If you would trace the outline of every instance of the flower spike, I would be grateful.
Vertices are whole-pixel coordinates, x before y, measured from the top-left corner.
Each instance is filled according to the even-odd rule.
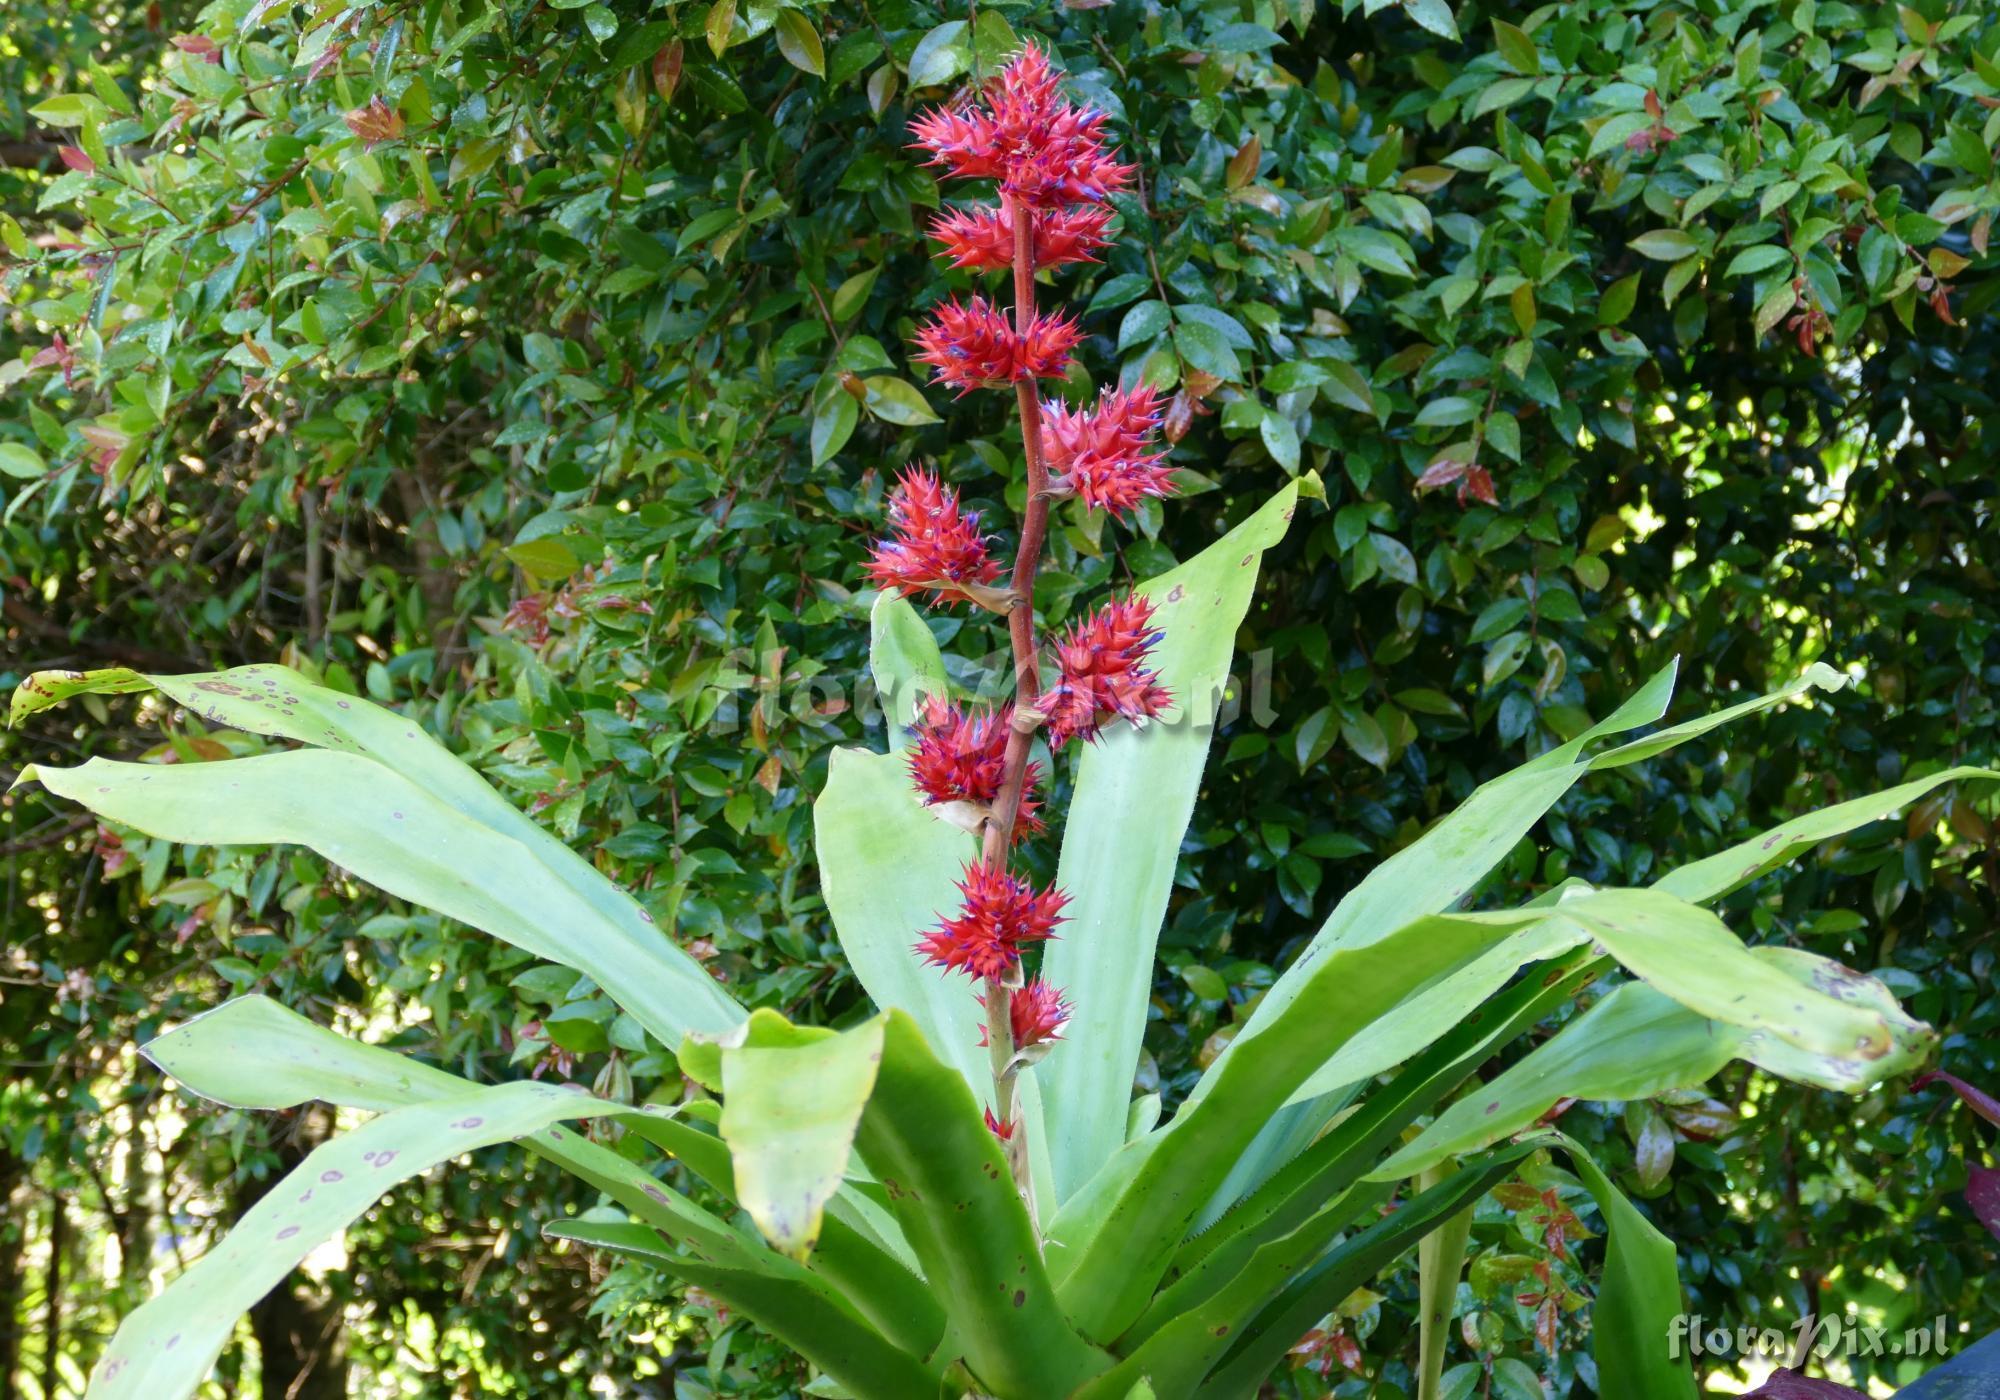
[[[976,387],[1006,385],[1015,381],[1062,376],[1082,332],[1066,317],[1037,315],[1030,320],[1026,335],[1018,335],[1004,314],[984,298],[974,296],[967,304],[955,299],[936,308],[934,318],[915,337],[920,351],[914,358],[933,367],[935,379],[965,393]]]
[[[1055,400],[1043,401],[1044,446],[1055,492],[1079,496],[1088,508],[1106,510],[1118,518],[1147,498],[1171,495],[1175,469],[1165,465],[1165,451],[1151,447],[1162,419],[1162,406],[1156,389],[1143,384],[1134,390],[1107,390],[1091,410],[1074,412]]]
[[[1088,618],[1072,623],[1055,647],[1059,676],[1039,702],[1047,715],[1049,742],[1057,748],[1075,736],[1094,741],[1104,724],[1120,718],[1136,723],[1158,715],[1172,702],[1170,692],[1158,682],[1157,673],[1143,664],[1160,634],[1150,628],[1154,605],[1136,595],[1109,603]]]
[[[943,485],[936,474],[919,467],[905,469],[891,495],[888,512],[893,537],[876,543],[867,571],[870,580],[886,588],[896,588],[906,597],[929,590],[938,602],[948,605],[963,599],[990,606],[997,591],[990,586],[1000,573],[1000,564],[990,557],[985,536],[979,532],[979,514],[961,510],[957,490]]]
[[[1038,892],[1029,881],[998,864],[979,861],[968,865],[958,887],[964,899],[958,916],[945,919],[918,942],[915,950],[934,966],[963,971],[977,979],[1000,979],[1017,966],[1024,946],[1050,939],[1068,897],[1056,888]]]

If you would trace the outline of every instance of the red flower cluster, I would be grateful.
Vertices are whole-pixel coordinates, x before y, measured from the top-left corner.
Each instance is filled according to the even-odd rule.
[[[1004,756],[1011,728],[1012,706],[972,714],[937,696],[928,697],[914,727],[918,740],[908,758],[911,774],[927,805],[966,802],[988,807],[997,800],[1004,777]],[[1039,766],[1031,762],[1026,766],[1012,839],[1017,840],[1042,829],[1032,792],[1039,779]]]
[[[1027,879],[984,861],[969,864],[957,886],[963,897],[961,912],[925,934],[915,950],[933,964],[951,970],[962,970],[977,979],[1000,979],[1018,963],[1025,945],[1053,938],[1053,928],[1061,919],[1067,896],[1054,888],[1038,892]]]
[[[1043,401],[1043,446],[1054,489],[1075,494],[1091,509],[1105,509],[1117,518],[1147,497],[1164,497],[1172,493],[1174,469],[1164,464],[1166,452],[1151,446],[1163,416],[1158,392],[1144,384],[1133,390],[1106,390],[1092,410],[1074,412],[1057,401]]]
[[[1020,1049],[1058,1039],[1071,1013],[1069,1005],[1062,997],[1060,989],[1037,977],[1013,992],[1010,1002],[1010,1020],[1015,1048]],[[983,1047],[988,1044],[987,1026],[981,1024],[979,1044]]]
[[[1004,271],[1012,267],[1015,235],[1014,221],[1009,209],[979,206],[950,210],[933,221],[929,234],[944,245],[941,255],[948,257],[952,267],[980,271]],[[1105,234],[1112,211],[1100,205],[1067,209],[1035,210],[1032,215],[1033,255],[1037,269],[1097,260],[1091,255],[1108,241]]]
[[[1033,315],[1024,334],[1018,334],[1004,313],[980,296],[965,303],[954,299],[938,308],[934,319],[916,335],[920,353],[914,358],[933,367],[934,378],[964,393],[976,387],[1003,385],[1016,381],[1061,376],[1082,333],[1073,321],[1061,316]]]
[[[963,599],[979,601],[972,590],[988,586],[1000,574],[1000,565],[989,556],[985,537],[979,531],[979,513],[961,511],[956,490],[943,485],[935,473],[915,467],[904,470],[890,498],[888,512],[893,536],[876,544],[866,572],[879,585],[897,588],[906,596],[929,590],[937,600],[948,604]]]
[[[935,109],[911,125],[916,144],[932,152],[931,164],[944,167],[954,177],[997,180],[1002,193],[1037,208],[1100,202],[1129,183],[1137,167],[1119,163],[1104,148],[1104,114],[1069,103],[1060,93],[1060,79],[1043,50],[1031,42],[987,88],[985,108]]]
[[[1149,629],[1154,605],[1137,595],[1107,604],[1092,615],[1072,624],[1054,648],[1060,675],[1043,697],[1051,745],[1059,747],[1075,736],[1093,741],[1104,724],[1121,717],[1135,723],[1160,714],[1171,701],[1171,695],[1144,661],[1160,634]]]

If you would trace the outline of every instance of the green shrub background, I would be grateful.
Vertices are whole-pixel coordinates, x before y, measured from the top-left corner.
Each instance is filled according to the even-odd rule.
[[[1143,177],[1104,266],[1058,282],[1089,330],[1072,390],[1133,373],[1185,390],[1184,497],[1122,529],[1059,510],[1044,590],[1051,609],[1191,554],[1290,475],[1317,470],[1327,489],[1273,554],[1238,648],[1244,711],[1219,735],[1167,925],[1144,1076],[1173,1099],[1357,875],[1491,775],[1562,739],[1676,656],[1687,711],[1728,703],[1825,659],[1863,677],[1854,688],[1585,783],[1486,891],[1515,900],[1569,876],[1628,884],[1789,814],[1944,764],[2000,757],[2000,473],[1995,447],[2000,11],[1970,5],[1563,3],[1503,14],[1477,5],[1170,0],[978,5],[329,0],[308,4],[12,0],[0,17],[0,685],[40,666],[200,669],[277,657],[412,713],[622,882],[748,999],[822,1018],[858,1007],[816,891],[808,814],[834,744],[882,739],[865,697],[862,558],[895,468],[921,455],[979,502],[1020,506],[1019,440],[996,402],[923,389],[906,345],[921,310],[954,288],[921,236],[941,192],[907,145],[906,122],[1036,34],[1113,120]],[[0,1390],[73,1395],[114,1320],[330,1127],[315,1117],[214,1112],[164,1090],[131,1047],[190,1010],[250,989],[481,1076],[548,1071],[636,1095],[679,1092],[674,1065],[590,986],[383,899],[308,854],[184,850],[103,832],[27,788],[0,799],[7,965],[0,969]],[[223,1366],[234,1393],[361,1394],[580,1396],[601,1372],[638,1395],[791,1394],[798,1363],[703,1303],[540,1244],[534,1203],[573,1189],[515,1159],[511,1175],[454,1174],[408,1187],[349,1240],[349,1264],[267,1301]],[[1711,1089],[1754,1133],[1684,1102],[1578,1107],[1565,1118],[1679,1242],[1693,1312],[1786,1327],[1807,1300],[1983,1334],[2000,1325],[1992,1246],[1959,1197],[1982,1143],[1967,1114],[1893,1087],[1857,1103],[1772,1085],[1738,1065]],[[1793,943],[1873,971],[1944,1033],[1947,1069],[1999,1082],[2000,816],[1958,793],[1825,848],[1783,894],[1756,882],[1723,910],[1746,939]],[[1617,1390],[1571,1360],[1589,1309],[1564,1313],[1558,1359],[1538,1347],[1522,1292],[1547,1243],[1493,1201],[1481,1211],[1454,1375],[1508,1397]],[[1400,1395],[1414,1340],[1410,1279],[1340,1319],[1372,1379],[1300,1368],[1298,1394]],[[0,740],[0,777],[39,757],[151,749],[163,717],[93,700],[94,718],[50,712]],[[932,615],[967,680],[997,643],[988,623]],[[260,742],[181,721],[165,741],[187,762]],[[1554,1273],[1584,1301],[1591,1244]]]

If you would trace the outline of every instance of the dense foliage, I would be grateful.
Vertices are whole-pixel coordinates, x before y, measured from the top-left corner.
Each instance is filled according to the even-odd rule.
[[[1995,21],[1921,6],[1552,7],[1497,23],[1472,8],[1201,5],[979,10],[526,4],[259,6],[12,5],[5,19],[7,244],[2,558],[10,665],[127,662],[162,671],[286,655],[418,717],[628,886],[747,999],[809,1016],[855,1003],[815,893],[807,814],[832,742],[866,732],[859,560],[892,470],[920,452],[976,501],[1021,480],[1003,415],[915,388],[908,288],[938,286],[915,233],[940,196],[907,144],[910,92],[932,101],[1036,32],[1115,120],[1142,172],[1120,248],[1087,287],[1083,364],[1102,382],[1131,360],[1182,398],[1178,465],[1200,494],[1125,533],[1058,511],[1052,600],[1159,571],[1309,466],[1329,487],[1279,550],[1242,638],[1246,706],[1211,771],[1168,924],[1150,1081],[1180,1094],[1339,892],[1486,776],[1605,710],[1626,678],[1680,654],[1690,690],[1756,692],[1819,657],[1859,670],[1855,690],[1582,787],[1506,866],[1497,898],[1581,877],[1627,884],[1784,815],[1949,760],[1992,761],[2000,667],[1992,449]],[[228,990],[267,990],[326,1019],[379,1019],[462,1073],[532,1061],[615,1092],[674,1087],[596,994],[359,892],[311,856],[183,851],[94,831],[26,789],[8,798],[7,1187],[27,1235],[22,1372],[73,1377],[144,1281],[116,1261],[201,1228],[289,1150],[254,1121],[163,1101],[129,1043]],[[1701,1313],[1788,1319],[1814,1292],[1992,1330],[1978,1231],[1955,1198],[1976,1138],[1937,1096],[1799,1105],[1750,1148],[1676,1104],[1570,1115],[1679,1239]],[[1786,889],[1735,895],[1734,926],[1873,968],[1947,1033],[1947,1066],[1993,1080],[1994,813],[1960,790],[1843,842]],[[456,1178],[411,1188],[408,1208],[494,1222],[476,1296],[388,1210],[351,1244],[374,1315],[350,1351],[540,1394],[676,1331],[646,1296],[600,1341],[569,1275],[525,1259],[521,1197]],[[1474,1232],[1489,1264],[1461,1362],[1542,1364],[1516,1281],[1545,1248],[1495,1210]],[[1363,1299],[1323,1356],[1399,1365],[1412,1298]],[[728,1347],[681,1349],[676,1381],[719,1388],[784,1373]],[[8,765],[71,751],[81,731],[38,720]],[[994,643],[944,622],[939,639],[969,677]],[[174,740],[187,760],[246,742],[189,722]],[[1717,1097],[1755,1108],[1765,1087],[1726,1079]],[[150,724],[89,739],[130,754]]]

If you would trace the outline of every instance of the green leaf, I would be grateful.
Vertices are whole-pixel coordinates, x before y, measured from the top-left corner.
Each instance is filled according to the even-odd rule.
[[[736,18],[737,0],[713,0],[705,18],[704,31],[711,50],[718,58],[724,53],[730,43]]]
[[[855,975],[878,1007],[904,1011],[972,1085],[989,1083],[987,1057],[977,1044],[980,1009],[966,986],[925,965],[913,949],[919,935],[958,903],[955,882],[978,853],[973,834],[949,823],[920,802],[902,757],[840,747],[830,755],[827,785],[813,806],[814,848],[819,866],[822,897]]]
[[[1206,323],[1185,322],[1174,327],[1173,337],[1176,349],[1187,364],[1226,383],[1240,381],[1241,369],[1234,352],[1221,332]]]
[[[918,426],[941,421],[918,389],[903,379],[889,375],[878,375],[863,381],[867,392],[866,408],[880,420],[903,426]]]
[[[1653,120],[1649,114],[1642,112],[1628,112],[1614,115],[1604,120],[1594,131],[1587,153],[1587,159],[1594,160],[1623,148],[1628,139],[1653,125]]]
[[[1296,429],[1290,420],[1275,411],[1266,411],[1259,425],[1260,435],[1267,450],[1275,461],[1290,475],[1296,475],[1300,466],[1300,443]]]
[[[26,479],[38,478],[46,474],[46,465],[40,454],[24,444],[9,442],[0,443],[0,471],[11,477]]]
[[[1791,251],[1779,245],[1765,244],[1744,249],[1735,255],[1724,270],[1724,276],[1754,275],[1790,262],[1792,258]]]
[[[1146,344],[1168,328],[1171,318],[1168,308],[1163,301],[1148,299],[1131,306],[1121,320],[1116,347],[1121,354],[1134,347]]]
[[[1677,667],[1670,664],[1608,717],[1563,745],[1486,784],[1417,840],[1378,866],[1342,899],[1303,953],[1262,998],[1246,1029],[1207,1072],[1212,1077],[1249,1033],[1279,1014],[1299,993],[1319,959],[1335,949],[1376,939],[1416,918],[1447,908],[1461,900],[1570,788],[1588,772],[1640,761],[1733,721],[1813,689],[1839,689],[1847,678],[1819,664],[1772,693],[1664,730],[1589,758],[1585,751],[1597,740],[1652,724],[1665,712]],[[1321,1104],[1299,1102],[1273,1118],[1204,1213],[1204,1223],[1320,1133],[1327,1111]],[[1320,1075],[1308,1081],[1305,1091],[1324,1095],[1341,1087],[1341,1081]]]
[[[1056,1300],[1035,1233],[998,1146],[963,1075],[934,1056],[913,1020],[897,1010],[886,1016],[878,1080],[862,1119],[857,1143],[876,1180],[881,1182],[928,1281],[951,1317],[950,1333],[968,1366],[990,1394],[1063,1397],[1111,1361],[1079,1337]]]
[[[778,12],[774,23],[777,45],[784,58],[794,67],[823,79],[826,75],[824,54],[821,40],[811,21],[800,10],[783,9]]]
[[[1301,1335],[1363,1283],[1428,1235],[1447,1226],[1491,1188],[1512,1174],[1519,1159],[1540,1145],[1539,1140],[1516,1144],[1474,1161],[1374,1224],[1348,1238],[1293,1275],[1278,1294],[1243,1326],[1230,1329],[1233,1341],[1206,1384],[1197,1393],[1201,1400],[1253,1400],[1265,1378]]]
[[[129,693],[136,678],[211,722],[323,747],[208,763],[161,765],[92,760],[78,769],[30,768],[23,773],[105,817],[169,841],[208,845],[302,844],[396,897],[411,900],[591,977],[661,1042],[673,1048],[688,1029],[719,1031],[736,1024],[744,1014],[704,968],[656,927],[649,915],[587,862],[523,814],[412,721],[360,699],[321,687],[280,666],[251,666],[213,674],[137,677],[130,671],[101,672],[102,687],[70,674],[60,688],[68,695],[92,688]],[[26,708],[39,708],[52,684],[30,678]]]
[[[907,66],[907,77],[912,88],[936,86],[950,81],[966,70],[970,61],[970,45],[965,20],[950,20],[933,28],[921,39],[911,54]]]
[[[1540,57],[1535,42],[1526,32],[1514,24],[1495,18],[1492,23],[1496,47],[1503,60],[1518,73],[1530,77],[1540,76]]]
[[[1791,1080],[1854,1093],[1918,1066],[1936,1042],[1930,1028],[1908,1017],[1881,983],[1800,950],[1761,948],[1733,952],[1719,961],[1747,980],[1775,979],[1775,991],[1788,999],[1771,1006],[1750,995],[1729,1021],[1710,1018],[1676,1000],[1686,981],[1665,977],[1656,985],[1630,983],[1620,986],[1500,1075],[1446,1111],[1422,1135],[1371,1175],[1385,1181],[1415,1174],[1451,1157],[1484,1147],[1532,1124],[1561,1098],[1628,1102],[1702,1084],[1733,1059],[1747,1059]],[[1799,1048],[1769,1030],[1774,1013],[1795,1006],[1824,1013],[1828,1000],[1867,1026],[1858,1039],[1879,1039],[1883,1049],[1865,1057]],[[1696,949],[1689,964],[1700,968],[1705,955]]]
[[[455,1097],[478,1088],[471,1082],[404,1056],[343,1037],[262,996],[245,996],[198,1016],[142,1047],[146,1057],[195,1094],[240,1109],[287,1109],[316,1098],[338,1106],[378,1112]],[[525,1145],[611,1196],[649,1225],[712,1259],[785,1263],[752,1238],[713,1217],[618,1154],[558,1127],[535,1135]],[[678,1125],[674,1119],[643,1115],[622,1120],[643,1132]]]
[[[1955,766],[1877,793],[1811,811],[1711,856],[1678,867],[1656,881],[1655,888],[1695,903],[1710,902],[1787,863],[1813,846],[1890,815],[1939,786],[1958,780],[2000,779],[2000,770]]]
[[[1282,1011],[1238,1034],[1167,1128],[1120,1150],[1139,1163],[1093,1234],[1061,1250],[1054,1263],[1066,1312],[1087,1336],[1104,1342],[1116,1337],[1139,1317],[1190,1223],[1278,1110],[1309,1077],[1370,1023],[1440,974],[1471,959],[1505,933],[1505,924],[1475,915],[1410,924],[1371,942],[1334,949],[1318,960],[1296,996]]]
[[[1616,1188],[1585,1149],[1558,1132],[1555,1137],[1597,1204],[1606,1226],[1606,1254],[1591,1320],[1591,1347],[1600,1375],[1627,1378],[1634,1400],[1695,1400],[1697,1389],[1685,1347],[1676,1356],[1670,1346],[1674,1318],[1685,1312],[1674,1246]]]
[[[897,1400],[945,1394],[941,1376],[918,1359],[900,1350],[857,1317],[846,1301],[808,1273],[782,1274],[703,1263],[663,1249],[657,1236],[641,1227],[580,1219],[549,1224],[542,1231],[546,1237],[575,1242],[646,1262],[682,1281],[703,1289],[800,1353],[834,1379],[857,1400]]]
[[[1323,390],[1326,396],[1341,406],[1373,417],[1376,411],[1372,387],[1355,366],[1342,361],[1333,361],[1328,364],[1329,378]]]
[[[1299,488],[1289,485],[1228,535],[1187,563],[1138,587],[1155,604],[1160,640],[1152,655],[1161,680],[1175,696],[1175,709],[1141,729],[1120,725],[1083,750],[1065,831],[1056,882],[1071,894],[1063,935],[1044,954],[1043,975],[1070,990],[1073,1013],[1062,1037],[1038,1067],[1059,1201],[1077,1190],[1121,1145],[1127,1107],[1146,1022],[1157,939],[1230,668],[1236,633],[1249,606],[1261,553],[1283,538],[1296,508]]]
[[[871,612],[870,671],[888,731],[889,752],[900,753],[907,744],[907,731],[914,723],[924,695],[950,699],[950,690],[937,641],[916,607],[891,589],[880,594]]]
[[[769,1021],[791,1030],[776,1013],[760,1009],[724,1042],[720,1060],[724,1104],[719,1131],[731,1150],[736,1196],[769,1241],[783,1253],[803,1260],[819,1237],[822,1213],[846,1174],[857,1122],[873,1088],[882,1048],[882,1018],[876,1017],[846,1032],[792,1043],[769,1033]]]
[[[1650,231],[1629,241],[1629,246],[1647,258],[1662,261],[1678,261],[1699,252],[1701,246],[1692,235],[1681,229],[1666,228]]]
[[[822,465],[836,455],[845,445],[858,423],[859,407],[855,399],[843,390],[837,388],[823,396],[815,409],[810,430],[810,445],[813,465]]]
[[[473,1150],[534,1133],[562,1120],[634,1112],[628,1107],[540,1082],[522,1082],[480,1089],[388,1112],[316,1148],[241,1217],[224,1240],[123,1321],[92,1374],[88,1400],[173,1400],[194,1394],[242,1315],[320,1244],[338,1237],[384,1194],[401,1183]]]
[[[1403,0],[1406,12],[1423,29],[1452,41],[1457,41],[1461,37],[1450,6],[1443,0]]]

